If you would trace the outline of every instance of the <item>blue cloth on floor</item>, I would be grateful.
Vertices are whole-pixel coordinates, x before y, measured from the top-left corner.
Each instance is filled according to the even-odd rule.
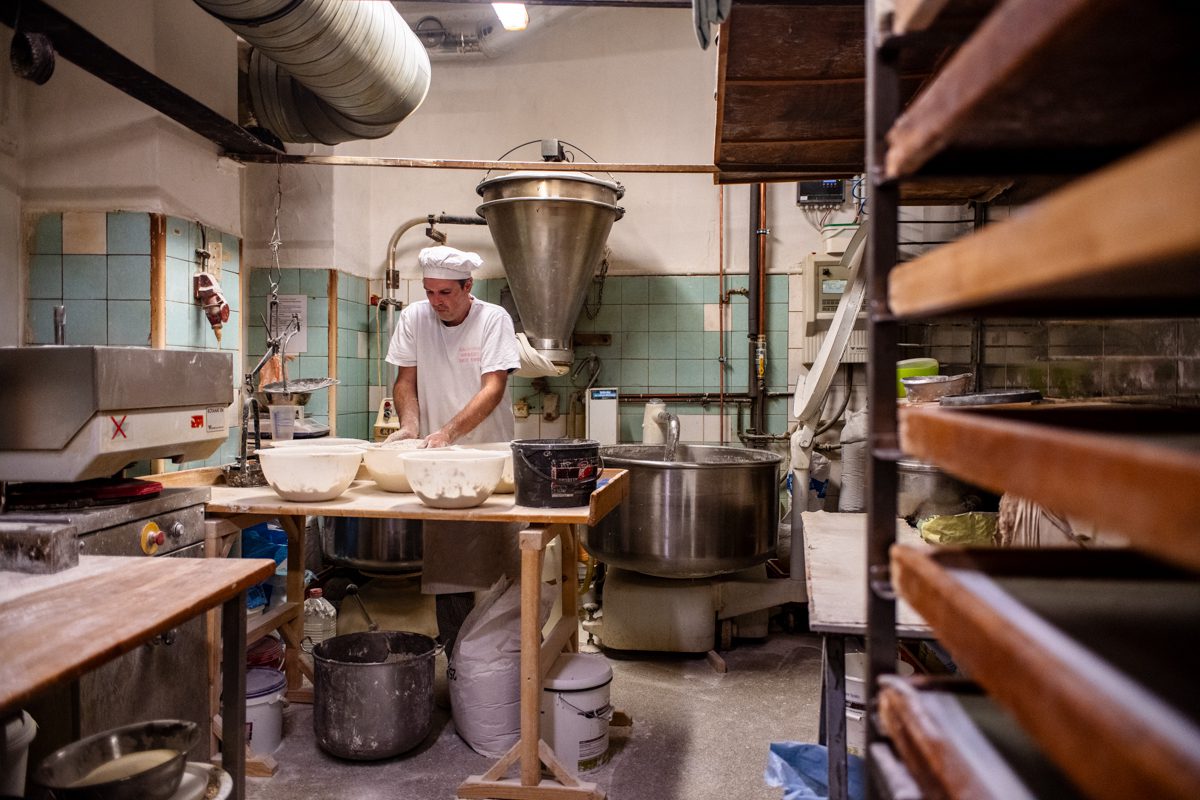
[[[784,788],[783,800],[828,800],[828,749],[823,745],[794,742],[775,742],[770,745],[767,766],[763,777],[767,785]],[[857,756],[848,755],[848,795],[851,800],[862,800],[865,796],[865,769],[863,760]]]

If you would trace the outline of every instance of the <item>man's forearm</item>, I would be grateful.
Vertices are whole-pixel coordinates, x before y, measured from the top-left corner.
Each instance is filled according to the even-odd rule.
[[[418,437],[420,433],[420,418],[419,403],[416,386],[416,373],[415,368],[406,368],[402,367],[393,386],[393,399],[398,419],[400,431],[409,433],[414,437]]]

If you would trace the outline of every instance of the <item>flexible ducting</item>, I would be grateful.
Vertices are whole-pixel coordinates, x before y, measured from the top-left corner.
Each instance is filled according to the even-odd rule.
[[[194,0],[253,46],[249,65],[248,84],[251,103],[260,124],[287,142],[316,142],[331,145],[346,141],[385,137],[423,102],[430,84],[430,65],[427,51],[390,2],[367,0]]]

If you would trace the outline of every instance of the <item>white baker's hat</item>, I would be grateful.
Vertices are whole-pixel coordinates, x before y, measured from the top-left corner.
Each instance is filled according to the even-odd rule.
[[[459,280],[471,278],[471,272],[482,265],[482,258],[474,252],[461,251],[449,246],[442,245],[422,249],[417,258],[424,277]]]

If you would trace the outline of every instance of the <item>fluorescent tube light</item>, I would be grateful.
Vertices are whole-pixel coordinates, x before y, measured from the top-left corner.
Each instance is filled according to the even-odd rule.
[[[500,2],[494,2],[492,6],[505,30],[514,31],[524,30],[528,26],[529,17],[524,3]]]

